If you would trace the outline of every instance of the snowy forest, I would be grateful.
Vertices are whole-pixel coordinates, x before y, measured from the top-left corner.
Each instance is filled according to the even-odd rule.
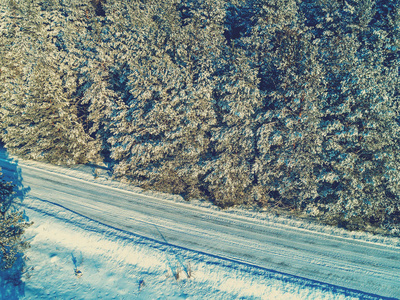
[[[9,152],[26,158],[66,165],[104,162],[111,166],[114,177],[144,188],[182,195],[186,199],[207,199],[222,207],[244,204],[305,215],[328,224],[354,229],[376,228],[400,236],[400,107],[399,88],[400,38],[400,5],[398,1],[374,0],[16,0],[0,0],[0,138]]]

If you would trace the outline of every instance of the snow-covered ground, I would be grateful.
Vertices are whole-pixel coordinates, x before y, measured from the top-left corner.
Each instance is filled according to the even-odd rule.
[[[73,213],[65,209],[27,197],[24,204],[27,215],[36,223],[26,232],[32,246],[27,252],[29,269],[24,278],[25,286],[22,299],[364,299],[366,295],[290,277],[253,267],[235,263],[196,252],[159,243],[108,227]]]
[[[205,202],[197,201],[189,205],[176,196],[142,191],[108,179],[105,170],[97,169],[96,179],[91,172],[92,168],[87,166],[77,170],[63,168],[30,161],[14,161],[4,154],[0,162],[5,174],[20,185],[26,193],[22,206],[30,220],[36,223],[25,234],[33,246],[26,252],[28,257],[27,270],[23,277],[24,284],[17,287],[0,280],[0,299],[381,299],[383,294],[398,298],[400,285],[400,239],[381,237],[360,232],[352,233],[341,230],[239,209],[221,212]],[[176,209],[183,213],[172,221]],[[265,240],[254,241],[265,236]],[[211,245],[204,245],[204,241],[208,241]],[[96,194],[92,200],[90,194]],[[310,276],[306,274],[321,273]]]

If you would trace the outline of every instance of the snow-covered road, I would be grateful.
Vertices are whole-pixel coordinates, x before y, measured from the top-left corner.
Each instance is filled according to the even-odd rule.
[[[0,162],[4,174],[10,177],[15,177],[15,173],[20,171],[20,178],[24,188],[29,188],[28,197],[56,204],[81,215],[113,227],[164,243],[259,267],[280,273],[292,275],[296,278],[306,278],[314,281],[342,287],[384,297],[400,298],[400,243],[383,243],[345,237],[290,226],[194,205],[145,195],[92,180],[87,180],[66,174],[62,168],[53,167],[21,161],[17,163],[3,157]]]

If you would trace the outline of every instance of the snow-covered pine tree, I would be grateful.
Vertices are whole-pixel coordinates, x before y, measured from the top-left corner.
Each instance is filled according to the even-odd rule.
[[[77,34],[75,40],[75,46],[76,56],[80,58],[80,65],[77,69],[79,73],[76,97],[80,99],[79,104],[79,110],[83,120],[85,131],[101,145],[101,152],[103,159],[108,160],[110,155],[110,145],[107,140],[111,137],[110,127],[111,121],[111,116],[113,112],[128,92],[124,85],[126,81],[126,71],[124,67],[126,64],[126,55],[124,45],[125,38],[121,34],[121,29],[113,27],[115,24],[113,17],[117,19],[119,24],[123,23],[127,21],[123,16],[116,16],[114,13],[124,11],[119,5],[123,5],[121,1],[114,2],[92,1],[93,7],[83,11],[83,16],[77,14],[83,10],[77,11],[76,19],[84,19],[81,24],[86,26],[86,30],[81,34]]]
[[[187,2],[187,15],[192,16],[185,21],[189,35],[193,36],[192,40],[187,41],[190,50],[189,54],[196,58],[197,65],[190,72],[201,75],[207,74],[208,78],[204,76],[195,83],[211,87],[209,91],[211,97],[208,101],[207,109],[214,114],[208,121],[210,126],[205,132],[209,131],[206,136],[211,143],[207,152],[207,156],[202,159],[204,167],[203,172],[206,171],[203,182],[208,196],[219,205],[224,206],[242,203],[249,200],[253,181],[251,163],[254,158],[254,144],[251,119],[257,106],[260,102],[257,85],[257,77],[249,65],[244,52],[227,44],[226,35],[226,13],[228,2],[219,0],[195,3]],[[192,123],[208,122],[204,119],[197,120],[193,119]],[[206,127],[199,123],[198,127]],[[210,120],[217,123],[210,123]]]
[[[11,208],[12,202],[12,198],[14,193],[13,189],[14,189],[13,185],[4,181],[1,172],[0,174],[0,271],[11,268],[14,264],[16,260],[22,257],[22,252],[30,245],[27,241],[23,239],[23,235],[26,228],[31,225],[25,221],[22,213],[16,210]]]
[[[127,68],[129,69],[128,84],[130,95],[124,99],[124,105],[115,113],[113,135],[110,139],[112,146],[112,157],[119,162],[115,169],[116,176],[123,176],[144,187],[152,187],[160,190],[192,196],[199,195],[203,169],[201,165],[208,150],[210,128],[215,122],[212,104],[214,62],[218,49],[209,47],[219,44],[215,37],[207,34],[207,18],[185,19],[181,17],[178,2],[151,1],[145,7],[138,2],[129,2],[127,14],[131,21],[129,28],[126,41]],[[187,10],[194,10],[188,6]]]
[[[23,80],[22,76],[23,72],[23,43],[18,43],[21,39],[22,31],[19,24],[23,17],[20,12],[18,5],[13,1],[4,1],[6,0],[0,2],[0,83],[0,117],[2,121],[0,124],[0,135],[6,128],[5,117],[4,104],[8,101],[13,98],[16,92],[16,87],[20,87],[21,90],[23,85]]]
[[[213,159],[209,161],[207,165],[209,173],[205,180],[208,184],[209,193],[219,206],[228,206],[253,201],[252,192],[255,181],[253,167],[256,156],[256,132],[258,125],[256,114],[262,106],[262,98],[258,88],[259,81],[257,71],[250,64],[244,50],[226,47],[224,67],[220,66],[221,74],[218,78],[217,90],[215,94],[218,125],[213,129],[211,138]]]
[[[178,87],[177,79],[181,73],[171,60],[166,48],[169,41],[169,32],[165,31],[175,24],[173,17],[177,13],[167,14],[162,9],[162,4],[152,1],[144,6],[138,1],[124,1],[122,9],[113,11],[111,18],[116,21],[110,28],[109,34],[118,37],[111,42],[111,46],[119,48],[118,62],[123,61],[122,68],[118,70],[121,87],[127,91],[122,99],[124,101],[113,111],[113,135],[109,140],[112,146],[110,156],[118,162],[114,171],[116,176],[122,176],[135,183],[142,186],[149,186],[155,184],[159,166],[158,161],[162,160],[167,154],[168,149],[163,142],[164,132],[170,131],[168,126],[174,126],[176,110],[172,109],[169,104],[170,100],[176,95],[174,84]],[[162,18],[170,18],[173,23],[164,22]],[[167,113],[162,114],[158,111],[164,109]],[[171,97],[169,90],[174,91]],[[125,18],[118,18],[122,14]],[[173,85],[170,81],[175,81]]]
[[[16,26],[20,32],[17,40],[8,47],[8,56],[15,60],[12,56],[18,57],[18,61],[23,67],[18,76],[7,76],[7,94],[2,97],[1,110],[3,122],[2,140],[10,151],[34,159],[42,159],[56,163],[75,163],[98,159],[98,148],[96,144],[84,130],[79,113],[79,101],[76,97],[77,85],[77,56],[73,55],[73,38],[70,34],[74,31],[67,27],[78,25],[74,22],[69,22],[66,16],[67,12],[55,2],[28,1],[15,4],[18,8],[14,10],[18,17]],[[82,3],[72,9],[81,9]]]
[[[259,93],[262,97],[261,105],[257,104],[255,113],[249,120],[255,134],[254,150],[255,155],[252,167],[254,174],[254,185],[253,194],[256,200],[262,204],[277,205],[294,208],[301,208],[318,196],[318,187],[314,173],[315,168],[320,168],[323,163],[317,154],[321,151],[321,144],[322,140],[318,132],[319,119],[320,115],[318,97],[323,91],[323,87],[320,82],[321,69],[316,58],[317,54],[309,33],[299,13],[299,8],[296,1],[278,1],[248,1],[244,6],[239,8],[244,23],[242,37],[233,42],[246,51],[250,66],[257,72]]]
[[[316,31],[321,58],[324,69],[327,92],[320,100],[323,104],[322,113],[321,133],[324,137],[322,157],[328,163],[330,168],[319,174],[319,178],[331,178],[331,183],[320,185],[319,191],[321,198],[318,205],[320,210],[325,213],[325,218],[332,223],[344,225],[351,228],[359,228],[368,224],[399,232],[400,213],[399,164],[399,92],[397,39],[394,25],[398,19],[398,8],[383,9],[388,6],[381,1],[364,0],[356,3],[335,4],[329,3],[323,4],[321,8],[313,11],[320,15],[314,15],[312,19],[317,20]]]

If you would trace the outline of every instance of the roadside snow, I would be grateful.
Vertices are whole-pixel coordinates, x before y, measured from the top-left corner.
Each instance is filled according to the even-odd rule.
[[[24,200],[25,212],[35,224],[26,232],[32,246],[26,253],[29,258],[28,271],[25,277],[25,295],[19,299],[360,299],[357,294],[329,286],[319,286],[303,280],[295,279],[256,268],[222,260],[202,254],[165,245],[124,232],[113,229],[75,214],[62,208],[28,197]]]
[[[240,208],[233,208],[224,212],[207,202],[199,200],[188,203],[178,196],[146,191],[121,182],[111,180],[106,168],[98,166],[81,166],[67,168],[5,156],[0,161],[4,171],[28,191],[22,204],[27,216],[36,223],[26,232],[32,246],[26,253],[29,258],[27,271],[24,276],[25,286],[14,287],[0,278],[0,299],[240,299],[386,299],[381,297],[357,291],[363,284],[378,287],[370,293],[397,295],[399,239],[379,236],[361,232],[351,232],[327,226],[322,226],[289,218],[279,217],[255,210],[251,211]],[[190,246],[194,242],[170,244],[163,236],[169,229],[171,239],[189,232],[196,241],[202,235],[209,235],[209,243],[228,246],[222,254],[210,252]],[[262,258],[267,255],[279,257],[278,264],[285,271],[254,263],[229,252],[247,248],[244,254]],[[329,281],[304,279],[323,270],[338,277]],[[143,233],[140,228],[159,232],[158,239]],[[125,209],[139,206],[150,202],[143,212]],[[337,286],[352,280],[359,283],[347,288]],[[282,238],[267,234],[268,228],[274,228]],[[294,265],[310,276],[300,275],[292,269]],[[176,221],[176,209],[185,220]],[[118,206],[112,207],[114,197],[119,199]],[[203,217],[212,220],[204,225]],[[234,229],[235,235],[227,234]],[[163,234],[157,228],[164,228]],[[291,241],[287,247],[284,241]],[[331,243],[337,243],[332,250]],[[300,248],[295,251],[294,244]],[[379,288],[379,284],[387,289]]]
[[[371,243],[382,244],[389,246],[400,247],[400,239],[396,237],[383,236],[361,231],[349,231],[345,229],[326,225],[321,225],[307,221],[283,216],[278,216],[259,209],[244,207],[233,207],[223,211],[238,216],[242,216],[259,220],[269,224],[280,224],[289,228],[296,228],[312,232],[317,232],[331,236],[336,236],[342,238],[347,238],[353,240],[358,240]],[[147,190],[119,181],[113,180],[105,167],[93,165],[78,165],[71,167],[65,167],[52,165],[45,163],[22,159],[14,157],[20,165],[24,165],[29,166],[68,177],[71,177],[102,185],[133,192],[139,194],[184,204],[189,203],[180,196],[154,191]],[[222,210],[208,201],[200,200],[191,200],[190,204],[198,207],[202,207],[208,210],[220,211]]]

